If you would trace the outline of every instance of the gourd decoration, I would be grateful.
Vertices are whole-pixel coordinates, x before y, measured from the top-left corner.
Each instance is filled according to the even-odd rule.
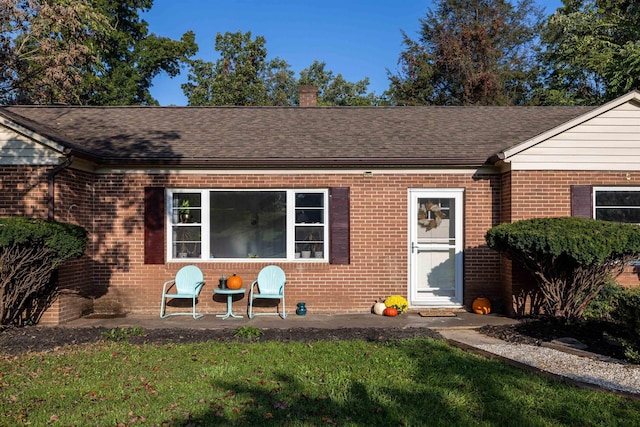
[[[479,297],[474,300],[472,304],[472,309],[475,313],[480,314],[489,314],[491,311],[491,303],[489,299],[483,297]]]
[[[386,306],[384,302],[376,302],[373,307],[373,312],[377,315],[383,315],[383,313],[386,308]]]
[[[398,315],[398,311],[396,308],[392,307],[386,307],[383,313],[386,316],[390,317],[394,317]]]
[[[236,290],[241,288],[242,286],[242,279],[234,273],[234,274],[227,279],[227,285],[228,289]]]
[[[408,301],[403,297],[399,295],[392,295],[387,297],[384,302],[387,307],[395,308],[397,311],[397,315],[401,315],[408,310]]]

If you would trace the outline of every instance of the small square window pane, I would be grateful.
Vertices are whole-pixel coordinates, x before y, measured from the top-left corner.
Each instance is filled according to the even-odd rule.
[[[321,193],[297,193],[295,198],[296,202],[296,207],[324,207],[324,195]]]
[[[596,191],[596,207],[605,206],[616,206],[620,207],[631,206],[636,206],[640,207],[640,191]]]
[[[640,224],[640,208],[597,208],[596,211],[596,219],[608,221],[622,222],[627,223],[633,223]]]

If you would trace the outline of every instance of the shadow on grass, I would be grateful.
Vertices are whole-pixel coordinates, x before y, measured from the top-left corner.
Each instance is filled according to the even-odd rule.
[[[240,378],[213,382],[212,388],[226,390],[226,396],[210,401],[210,408],[206,413],[175,425],[191,426],[196,425],[218,426],[241,425],[350,425],[376,426],[407,425],[449,426],[456,425],[508,425],[519,426],[542,425],[617,425],[624,420],[632,419],[640,408],[637,402],[630,401],[626,404],[611,404],[612,396],[580,390],[520,371],[497,361],[467,354],[444,343],[421,339],[391,342],[384,345],[394,347],[398,357],[408,360],[406,372],[398,372],[398,377],[391,381],[380,378],[368,378],[360,373],[340,375],[340,384],[322,384],[323,374],[317,378],[277,371],[262,381]],[[317,383],[309,388],[308,381]]]

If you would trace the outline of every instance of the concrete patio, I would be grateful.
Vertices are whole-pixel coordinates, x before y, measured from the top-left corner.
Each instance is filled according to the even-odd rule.
[[[69,327],[103,327],[112,328],[137,326],[145,329],[158,328],[184,328],[207,329],[234,328],[245,325],[249,325],[259,328],[326,328],[333,329],[349,327],[354,328],[364,328],[368,327],[383,328],[429,328],[439,330],[471,330],[486,325],[500,325],[517,323],[517,320],[495,314],[481,315],[460,310],[454,312],[455,316],[445,316],[423,317],[417,312],[411,312],[395,317],[379,316],[369,313],[335,314],[330,315],[309,313],[303,316],[289,313],[285,320],[277,316],[258,316],[249,320],[244,312],[242,318],[234,318],[222,319],[213,314],[205,314],[202,318],[194,319],[190,316],[174,316],[162,319],[157,315],[130,315],[122,317],[113,317],[94,315],[72,321],[63,325]]]

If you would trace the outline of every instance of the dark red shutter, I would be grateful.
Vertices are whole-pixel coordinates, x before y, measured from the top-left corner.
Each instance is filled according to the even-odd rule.
[[[350,264],[350,189],[347,187],[334,187],[329,189],[329,193],[330,251],[329,258],[331,264]]]
[[[164,188],[158,187],[146,187],[144,197],[144,264],[165,264],[164,236],[165,222],[165,193]]]
[[[571,216],[587,218],[593,218],[592,195],[592,186],[582,185],[571,185]]]

